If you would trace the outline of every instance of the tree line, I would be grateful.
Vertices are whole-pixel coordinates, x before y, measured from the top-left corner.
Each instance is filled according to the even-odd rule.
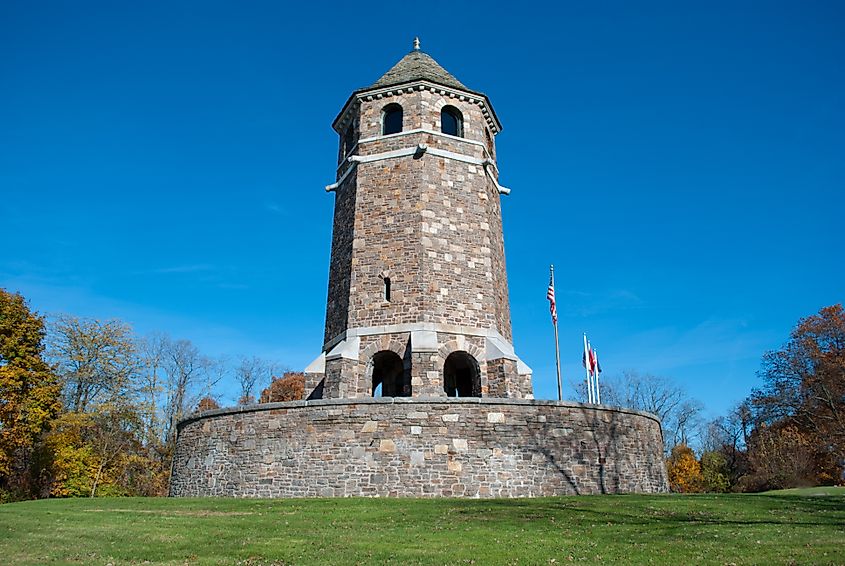
[[[845,327],[845,313],[841,304],[823,307],[817,314],[799,320],[783,347],[763,354],[758,377],[762,385],[726,414],[708,422],[702,418],[703,406],[670,378],[630,371],[602,380],[602,404],[631,408],[656,414],[661,420],[670,488],[676,492],[751,492],[802,486],[845,484]],[[586,398],[585,384],[573,384],[581,401]]]
[[[109,495],[165,495],[176,436],[176,423],[191,412],[219,408],[218,388],[227,375],[238,384],[238,405],[302,398],[303,376],[287,372],[278,364],[255,357],[244,357],[233,363],[205,355],[189,340],[172,338],[160,332],[138,337],[129,325],[119,320],[97,320],[61,314],[49,320],[30,310],[23,296],[0,289],[0,501],[27,498]]]
[[[670,484],[674,491],[685,492],[716,491],[760,491],[796,487],[845,484],[845,313],[841,304],[823,307],[818,313],[799,320],[783,347],[764,354],[758,376],[762,384],[727,414],[706,423],[702,431],[700,458],[682,441],[672,448],[667,462]]]
[[[219,408],[219,387],[226,377],[237,384],[237,405],[302,399],[304,394],[304,376],[257,357],[243,357],[233,363],[205,355],[190,341],[155,332],[140,338],[126,322],[59,315],[49,320],[30,310],[23,296],[0,289],[0,501],[27,498],[114,495],[166,495],[178,421],[193,412]],[[725,416],[703,423],[701,405],[670,379],[631,371],[602,382],[603,403],[655,413],[662,423],[670,487],[677,492],[755,491],[810,485],[843,483],[845,460],[845,315],[842,305],[833,305],[799,321],[782,348],[764,354],[759,375],[762,384]]]

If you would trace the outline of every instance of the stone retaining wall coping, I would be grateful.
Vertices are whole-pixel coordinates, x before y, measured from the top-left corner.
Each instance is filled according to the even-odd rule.
[[[571,401],[564,401],[529,399],[489,398],[453,398],[431,397],[378,397],[376,398],[329,399],[304,400],[283,402],[265,403],[214,409],[191,414],[177,422],[177,431],[189,423],[215,416],[243,413],[266,411],[277,409],[292,409],[306,407],[349,405],[411,404],[498,405],[545,406],[554,406],[579,409],[604,411],[641,416],[654,420],[657,424],[661,425],[659,418],[651,413],[622,407],[590,404]]]

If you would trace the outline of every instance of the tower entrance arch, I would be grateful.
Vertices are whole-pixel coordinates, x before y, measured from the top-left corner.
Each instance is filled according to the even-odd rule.
[[[405,382],[405,370],[402,358],[394,352],[389,350],[386,350],[375,353],[372,359],[372,379],[371,392],[373,397],[389,397],[408,396],[409,392],[406,393]]]
[[[481,397],[480,367],[475,358],[465,351],[457,351],[451,353],[445,360],[443,371],[444,383],[444,391],[448,397]]]

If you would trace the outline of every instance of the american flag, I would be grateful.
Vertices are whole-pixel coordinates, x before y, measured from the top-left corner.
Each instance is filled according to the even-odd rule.
[[[553,274],[550,274],[550,279],[547,292],[547,298],[550,303],[550,311],[553,322],[555,325],[557,322],[557,316],[555,296]]]

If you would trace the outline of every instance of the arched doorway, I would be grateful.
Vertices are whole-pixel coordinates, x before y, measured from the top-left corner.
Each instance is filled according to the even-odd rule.
[[[372,359],[372,388],[371,390],[373,397],[387,397],[406,396],[405,387],[405,371],[402,358],[393,351],[386,350],[375,353]]]
[[[450,354],[445,360],[443,373],[444,377],[444,389],[448,397],[481,397],[480,370],[477,361],[468,353],[464,351],[457,351]]]

